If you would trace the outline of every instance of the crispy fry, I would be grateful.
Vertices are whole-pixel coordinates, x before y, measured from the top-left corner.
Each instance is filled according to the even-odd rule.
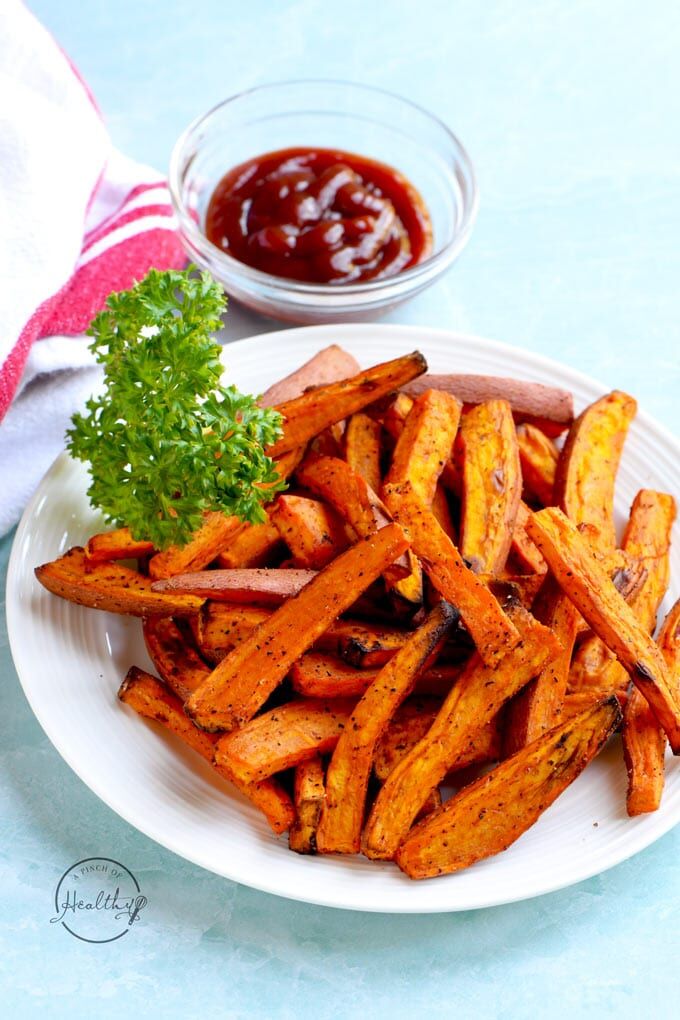
[[[527,534],[526,525],[531,512],[524,502],[520,501],[512,534],[511,549],[511,558],[524,570],[528,572],[543,575],[547,572],[547,563],[536,546]]]
[[[335,512],[321,503],[303,497],[291,495],[283,495],[276,500],[270,511],[271,520],[288,546],[297,565],[302,568],[320,570],[348,547],[347,535],[341,520]]]
[[[512,617],[522,641],[494,668],[486,665],[477,653],[471,658],[444,703],[435,721],[424,738],[397,765],[383,786],[373,807],[365,832],[365,852],[370,858],[391,859],[404,839],[429,791],[440,783],[448,771],[465,757],[470,744],[497,714],[504,703],[526,685],[559,650],[558,643],[549,630],[519,606],[512,610]]]
[[[559,453],[553,441],[534,425],[525,423],[517,426],[516,430],[525,497],[544,506],[553,505],[554,482]]]
[[[162,679],[183,702],[206,678],[210,670],[196,650],[186,639],[184,635],[172,618],[167,617],[163,618],[151,617],[143,621],[143,631],[146,648],[153,663]]]
[[[271,710],[251,720],[241,727],[221,737],[215,746],[215,762],[227,767],[231,774],[246,783],[260,781],[317,755],[327,753],[334,748],[347,723],[354,705],[354,699],[300,699]]]
[[[354,357],[339,346],[334,344],[318,352],[297,370],[275,383],[264,392],[259,402],[262,407],[271,407],[298,397],[309,388],[327,385],[355,375],[360,371],[360,366]]]
[[[459,610],[462,619],[485,662],[493,665],[518,643],[519,637],[516,629],[487,587],[467,568],[455,546],[441,528],[430,511],[419,502],[409,483],[398,486],[384,486],[384,497],[391,513],[407,532],[414,552],[419,558],[432,583],[442,596]]]
[[[153,616],[188,615],[199,610],[204,600],[191,595],[160,593],[152,592],[150,579],[118,563],[93,563],[88,561],[84,549],[74,546],[64,556],[36,568],[35,575],[42,585],[54,594],[80,605],[115,613],[139,616]]]
[[[550,731],[453,797],[443,808],[420,823],[408,836],[396,854],[396,862],[409,877],[420,879],[458,871],[506,849],[534,824],[540,816],[578,776],[604,745],[618,724],[621,711],[615,698],[610,698]]]
[[[451,394],[466,405],[475,405],[492,400],[506,400],[511,406],[513,415],[520,420],[542,419],[554,426],[556,433],[563,431],[573,420],[573,399],[571,393],[552,387],[510,378],[469,374],[451,375],[434,375],[428,373],[406,385],[403,389],[413,398],[427,389],[439,389]]]
[[[317,575],[317,571],[296,569],[273,569],[253,568],[238,570],[211,570],[179,575],[153,583],[152,590],[159,592],[178,592],[195,595],[207,599],[232,603],[250,603],[275,606],[296,594]]]
[[[236,534],[234,538],[217,557],[217,565],[223,569],[255,568],[269,566],[285,548],[278,529],[269,519],[267,522],[248,526]]]
[[[588,545],[572,522],[558,508],[547,508],[533,515],[528,524],[529,533],[545,557],[557,581],[597,635],[617,657],[651,706],[656,717],[665,730],[674,753],[680,753],[680,698],[673,685],[663,658],[649,634],[638,622],[632,609],[625,603],[605,571],[589,550]]]
[[[154,552],[154,544],[148,541],[134,539],[129,528],[125,527],[94,535],[88,541],[85,551],[88,562],[95,563],[108,562],[121,559],[135,559],[149,555]]]
[[[510,407],[507,401],[496,400],[482,403],[463,414],[461,421],[460,439],[462,452],[463,484],[459,545],[461,556],[478,573],[490,573],[498,576],[505,566],[512,540],[521,496],[522,482],[516,433]]]
[[[426,371],[427,366],[424,358],[418,351],[413,353],[367,369],[348,379],[320,387],[277,406],[283,417],[283,435],[267,451],[270,456],[277,456],[304,443],[330,425],[348,417],[385,395],[398,389],[410,380]]]
[[[294,788],[294,800],[297,818],[289,832],[289,848],[300,854],[312,854],[316,852],[316,830],[325,794],[324,772],[321,758],[317,755],[312,758],[299,764],[295,769]]]
[[[180,700],[154,677],[135,667],[131,667],[120,688],[117,696],[140,715],[160,724],[211,763],[221,775],[231,783],[264,814],[271,828],[278,835],[288,830],[295,820],[295,809],[289,796],[276,780],[267,780],[261,783],[245,784],[228,774],[226,769],[214,765],[213,758],[217,736],[198,729],[185,714]]]
[[[455,610],[445,602],[440,602],[430,613],[424,623],[410,637],[404,646],[379,673],[353,710],[348,723],[341,734],[328,767],[326,778],[326,796],[317,830],[317,850],[322,853],[359,853],[366,796],[375,746],[397,709],[413,688],[418,673],[434,660],[449,629],[457,618]]]
[[[187,709],[197,723],[207,729],[231,729],[249,720],[281,681],[292,665],[358,597],[407,547],[407,540],[398,525],[391,523],[366,540],[362,540],[331,563],[295,597],[288,600],[243,643],[227,655],[198,690],[188,700]]]
[[[398,485],[409,481],[414,492],[423,504],[431,506],[439,477],[450,455],[460,419],[461,407],[459,401],[445,393],[435,390],[427,390],[416,399],[405,421],[394,450],[391,465],[385,480],[387,485]]]
[[[572,425],[557,464],[554,487],[554,501],[576,525],[587,523],[597,528],[599,546],[612,550],[616,544],[613,508],[615,478],[628,429],[637,409],[635,399],[620,391],[613,391],[588,407]]]
[[[359,698],[373,682],[378,675],[379,669],[359,669],[334,656],[317,652],[310,652],[302,656],[293,666],[290,672],[292,687],[302,696],[323,698],[352,697]],[[444,663],[438,663],[420,673],[416,681],[416,690],[421,694],[445,696],[460,673],[460,667]],[[409,636],[402,635],[402,642]]]
[[[381,439],[382,429],[381,424],[363,413],[358,412],[349,419],[344,437],[345,449],[345,458],[351,469],[365,480],[370,489],[376,492],[380,490],[382,478],[380,461],[381,457]]]

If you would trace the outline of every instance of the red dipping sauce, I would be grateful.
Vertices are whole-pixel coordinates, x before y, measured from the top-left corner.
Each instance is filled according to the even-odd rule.
[[[206,218],[205,236],[216,246],[247,265],[279,277],[308,282],[338,284],[390,277],[424,260],[432,250],[432,230],[429,214],[418,191],[394,168],[361,156],[336,150],[299,147],[260,155],[231,169],[222,179],[211,197]]]

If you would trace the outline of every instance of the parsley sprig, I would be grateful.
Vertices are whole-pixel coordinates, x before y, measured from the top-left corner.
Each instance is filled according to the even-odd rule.
[[[261,505],[284,487],[264,449],[281,434],[281,416],[273,410],[260,408],[252,396],[242,394],[233,386],[221,386],[220,344],[212,336],[220,327],[226,299],[219,285],[207,274],[189,271],[153,271],[128,291],[112,294],[87,331],[93,338],[90,348],[104,367],[103,395],[88,400],[85,414],[75,413],[66,443],[72,456],[89,463],[91,479],[88,495],[92,504],[101,509],[110,523],[127,525],[135,538],[151,540],[159,548],[185,543],[207,510],[219,510],[255,524],[266,519]]]

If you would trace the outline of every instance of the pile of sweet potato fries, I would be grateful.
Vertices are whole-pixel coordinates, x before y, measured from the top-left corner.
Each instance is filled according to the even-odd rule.
[[[288,831],[290,848],[300,853],[358,853],[395,862],[412,879],[451,873],[505,849],[532,825],[621,726],[631,815],[657,809],[663,792],[665,744],[680,753],[680,602],[653,636],[669,573],[669,546],[676,505],[671,495],[643,489],[636,496],[620,546],[613,525],[615,475],[636,401],[618,390],[600,398],[574,420],[570,393],[533,383],[471,375],[428,376],[425,359],[417,352],[362,371],[350,355],[333,345],[261,397],[283,415],[283,434],[269,451],[289,488],[268,505],[266,523],[252,525],[211,512],[186,546],[158,552],[123,528],[104,533],[35,571],[45,588],[80,605],[142,617],[146,645],[159,678],[133,666],[120,687],[119,699],[196,750],[263,812],[275,834]],[[455,793],[442,803],[441,786]]]

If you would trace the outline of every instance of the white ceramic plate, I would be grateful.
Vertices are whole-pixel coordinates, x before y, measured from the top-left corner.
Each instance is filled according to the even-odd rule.
[[[84,471],[64,455],[55,462],[26,511],[17,533],[8,572],[7,613],[12,652],[25,693],[40,723],[63,758],[103,801],[138,829],[181,856],[225,877],[274,894],[335,907],[388,912],[434,912],[486,907],[546,893],[595,875],[648,846],[680,820],[680,765],[671,758],[661,810],[644,818],[628,819],[625,812],[626,779],[619,740],[615,740],[528,833],[506,852],[458,874],[424,882],[411,882],[394,866],[358,858],[304,858],[288,851],[285,837],[276,839],[255,810],[214,775],[209,765],[122,706],[116,699],[117,687],[131,664],[149,667],[138,621],[76,607],[47,593],[34,579],[33,568],[85,540],[102,523],[86,502]],[[344,345],[366,366],[419,347],[434,371],[463,371],[509,375],[572,389],[578,409],[604,392],[603,387],[581,375],[535,355],[486,340],[443,331],[384,325],[354,325],[288,330],[234,343],[224,350],[230,378],[245,391],[259,392],[332,341]],[[621,466],[617,494],[619,524],[639,487],[669,488],[680,478],[680,445],[642,412],[632,427]],[[673,586],[665,605],[680,595],[680,537],[676,532],[672,558]]]

